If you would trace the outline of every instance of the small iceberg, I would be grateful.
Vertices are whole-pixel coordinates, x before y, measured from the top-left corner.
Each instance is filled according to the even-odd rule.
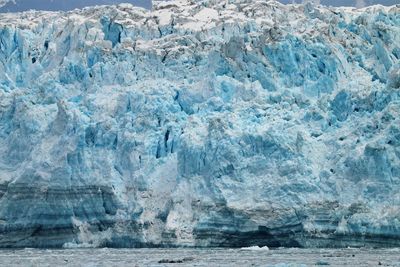
[[[268,251],[269,249],[269,247],[265,246],[259,247],[261,246],[251,246],[249,247],[245,247],[241,248],[241,250],[252,251]]]
[[[97,248],[98,246],[94,245],[96,244],[84,243],[78,243],[80,244],[73,242],[66,242],[68,243],[64,243],[62,247],[64,249],[75,249],[92,248]]]

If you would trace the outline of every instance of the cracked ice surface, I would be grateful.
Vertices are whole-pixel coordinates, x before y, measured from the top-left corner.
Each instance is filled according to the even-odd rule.
[[[399,100],[400,84],[400,6],[374,6],[362,9],[320,7],[311,5],[283,5],[273,1],[211,1],[172,1],[155,3],[153,10],[149,11],[126,4],[86,8],[65,13],[32,11],[18,14],[0,14],[0,247],[36,246],[74,247],[101,246],[131,247],[148,246],[306,246],[399,246],[400,234],[400,104]]]

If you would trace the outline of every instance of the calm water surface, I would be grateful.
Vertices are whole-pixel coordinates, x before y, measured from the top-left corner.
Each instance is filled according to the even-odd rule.
[[[400,266],[400,249],[340,249],[336,250],[328,249],[278,249],[266,251],[262,250],[222,249],[106,249],[81,249],[47,250],[28,249],[18,250],[0,250],[0,266],[123,266],[208,266],[280,266],[384,266]]]

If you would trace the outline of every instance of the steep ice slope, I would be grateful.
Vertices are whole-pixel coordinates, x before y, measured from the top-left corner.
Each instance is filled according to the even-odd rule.
[[[211,1],[181,1],[156,3],[152,12],[127,5],[95,7],[67,13],[33,12],[0,15],[0,247],[47,246],[252,246],[400,246],[400,7],[375,6],[364,9],[325,8],[308,5],[282,5],[274,1]]]

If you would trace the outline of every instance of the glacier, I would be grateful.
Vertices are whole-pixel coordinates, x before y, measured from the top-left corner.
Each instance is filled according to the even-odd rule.
[[[0,14],[0,247],[254,247],[388,247],[400,245],[400,6],[373,6],[361,9],[324,7],[310,4],[283,5],[276,1],[265,0],[193,1],[155,2],[151,11],[125,4],[93,7],[67,12],[34,11]]]

